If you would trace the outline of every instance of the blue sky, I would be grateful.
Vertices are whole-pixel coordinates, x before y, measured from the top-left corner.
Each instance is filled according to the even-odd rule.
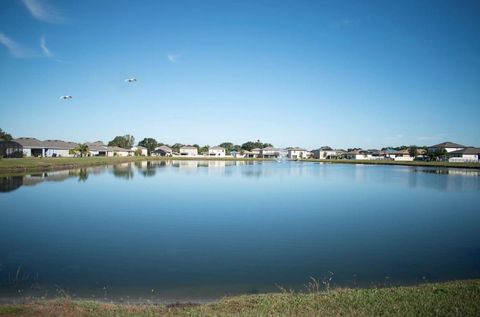
[[[201,1],[93,1],[2,0],[0,4],[0,127],[15,136],[32,136],[41,139],[63,139],[77,141],[111,140],[116,135],[133,134],[138,141],[145,137],[153,137],[162,142],[216,145],[224,141],[239,143],[258,139],[279,146],[300,146],[315,148],[320,146],[373,148],[386,145],[433,144],[448,140],[470,145],[480,145],[478,122],[480,112],[480,1]],[[137,77],[138,83],[126,84],[123,79]],[[61,95],[73,95],[72,100],[58,100]]]

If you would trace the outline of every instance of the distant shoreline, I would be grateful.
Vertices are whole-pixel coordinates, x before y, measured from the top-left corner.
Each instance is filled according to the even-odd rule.
[[[133,156],[129,157],[94,157],[72,158],[6,158],[0,159],[0,175],[16,173],[43,172],[107,165],[132,162],[151,161],[186,160],[191,160],[204,161],[208,160],[217,161],[276,161],[272,159],[254,158],[207,157],[200,156],[196,157],[156,157]],[[408,161],[408,162],[381,160],[344,160],[346,159],[331,160],[305,159],[297,162],[309,162],[331,164],[352,164],[375,165],[385,165],[408,166],[457,168],[476,169],[480,169],[480,163],[464,163],[442,162]]]

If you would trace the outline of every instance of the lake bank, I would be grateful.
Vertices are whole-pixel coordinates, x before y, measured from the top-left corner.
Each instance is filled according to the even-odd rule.
[[[403,287],[360,289],[336,289],[325,292],[295,293],[291,292],[269,294],[247,295],[228,297],[214,303],[206,304],[194,304],[190,303],[163,305],[157,305],[148,303],[140,304],[117,304],[94,301],[77,301],[66,298],[48,301],[28,301],[23,304],[0,306],[0,316],[62,316],[69,317],[92,316],[246,316],[426,316],[478,316],[480,312],[480,280],[465,280],[441,283],[423,284],[415,286]]]
[[[61,170],[114,164],[145,161],[174,160],[194,160],[202,161],[206,160],[227,161],[271,161],[271,159],[251,158],[206,157],[134,157],[95,157],[73,158],[18,158],[0,159],[0,174],[39,172]],[[444,167],[459,168],[480,169],[480,163],[461,163],[439,162],[428,162],[420,161],[404,162],[380,160],[376,161],[366,160],[327,160],[308,159],[299,162],[311,162],[331,164],[357,164],[380,165],[414,166],[431,167]]]

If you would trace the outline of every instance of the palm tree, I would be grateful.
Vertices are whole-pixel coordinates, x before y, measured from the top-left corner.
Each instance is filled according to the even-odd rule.
[[[79,144],[74,150],[75,152],[80,154],[81,157],[87,156],[88,152],[89,154],[89,149],[87,144]]]

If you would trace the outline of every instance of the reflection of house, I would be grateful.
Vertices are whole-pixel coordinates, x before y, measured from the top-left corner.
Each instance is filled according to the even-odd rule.
[[[225,149],[219,146],[212,146],[214,147],[210,147],[208,151],[208,155],[211,156],[224,157],[225,155]]]
[[[181,157],[182,156],[196,156],[198,155],[198,151],[197,147],[191,146],[183,146],[179,149]]]
[[[138,150],[138,153],[142,156],[148,156],[148,149],[142,146],[133,146],[131,149],[135,155]]]
[[[466,146],[459,144],[451,142],[446,142],[431,146],[429,149],[434,152],[434,151],[445,150],[449,153],[455,151],[461,150],[465,148],[466,148]]]
[[[287,152],[287,157],[290,159],[305,159],[309,157],[310,156],[310,152],[302,148],[296,147],[292,148],[287,148],[288,154]]]
[[[60,140],[51,140],[41,141],[37,139],[33,138],[20,138],[13,140],[20,144],[23,148],[23,155],[28,157],[32,156],[39,157],[70,157],[74,155],[69,152],[78,146],[78,144],[72,142],[68,142]]]
[[[0,157],[22,157],[23,155],[23,146],[19,143],[12,141],[0,141]]]
[[[172,156],[172,149],[169,147],[165,145],[161,145],[163,146],[156,147],[152,154],[154,155],[161,156]]]
[[[450,152],[449,155],[449,162],[473,162],[477,163],[480,162],[480,148],[471,147],[467,147],[467,148],[455,151]]]

